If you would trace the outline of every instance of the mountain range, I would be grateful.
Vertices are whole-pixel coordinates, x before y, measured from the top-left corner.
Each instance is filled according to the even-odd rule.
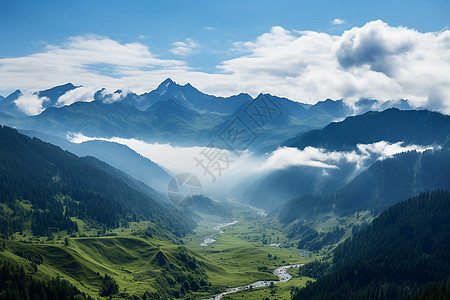
[[[111,94],[103,89],[96,92],[91,102],[77,102],[64,106],[58,101],[60,97],[80,87],[70,83],[34,93],[37,97],[45,97],[49,100],[43,102],[43,112],[35,116],[26,116],[14,102],[23,94],[18,90],[0,101],[0,123],[22,129],[35,130],[64,137],[70,132],[82,133],[87,136],[106,137],[118,136],[139,138],[148,141],[169,142],[181,145],[206,145],[217,138],[223,130],[232,125],[238,116],[259,138],[248,147],[265,151],[275,148],[286,140],[309,130],[321,128],[333,121],[342,119],[357,112],[359,113],[374,109],[381,109],[398,106],[407,109],[411,108],[405,100],[380,103],[380,101],[363,99],[356,103],[354,108],[350,108],[341,100],[330,100],[320,101],[313,105],[305,104],[263,93],[254,99],[249,95],[243,93],[229,97],[218,97],[200,92],[190,84],[180,85],[167,78],[153,91],[139,95],[132,92],[117,91]],[[275,114],[267,118],[267,113]]]
[[[292,147],[298,147],[300,151],[306,147],[314,147],[326,150],[330,153],[352,155],[355,159],[361,155],[366,155],[360,165],[342,159],[335,162],[335,168],[323,168],[305,165],[277,169],[247,181],[244,186],[239,187],[243,190],[243,198],[250,204],[271,210],[284,206],[282,219],[290,220],[292,215],[303,216],[312,209],[317,210],[322,205],[326,206],[322,211],[328,211],[333,207],[339,214],[343,211],[369,209],[379,210],[407,198],[428,190],[450,188],[448,181],[449,160],[448,143],[450,139],[450,117],[436,112],[409,110],[388,109],[382,112],[369,112],[362,115],[348,117],[340,122],[334,122],[319,130],[312,130],[284,143]],[[372,155],[368,157],[370,150],[359,149],[358,145],[372,145],[376,152],[376,143],[382,141],[393,144],[403,142],[404,146],[412,145],[431,146],[435,149],[422,152],[412,151],[385,158]],[[305,196],[313,196],[317,198],[309,208],[310,203]]]

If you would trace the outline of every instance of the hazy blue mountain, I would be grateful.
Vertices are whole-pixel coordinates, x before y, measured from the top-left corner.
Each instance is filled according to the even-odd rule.
[[[335,191],[342,186],[355,175],[355,165],[343,162],[336,164],[338,168],[326,169],[308,166],[293,166],[283,169],[275,170],[255,179],[250,182],[246,182],[244,186],[239,186],[243,191],[243,198],[248,203],[254,206],[270,211],[282,206],[294,198],[310,195],[319,196],[326,196]]]
[[[69,142],[67,139],[62,138],[40,132],[27,130],[21,130],[20,132],[31,137],[36,137],[42,140],[58,146],[81,157],[86,156],[92,156],[126,173],[136,179],[143,182],[150,187],[164,194],[167,192],[167,186],[171,176],[167,171],[149,159],[142,156],[131,149],[124,145],[106,141],[89,141],[77,144]],[[155,194],[154,190],[151,195]]]
[[[51,101],[44,102],[42,107],[46,108],[54,106],[57,102],[59,98],[60,97],[67,92],[76,88],[78,87],[76,85],[75,87],[72,83],[68,83],[63,85],[58,86],[42,91],[37,92],[38,97],[46,97]]]
[[[312,127],[308,124],[303,124],[300,117],[308,111],[299,103],[283,98],[276,97],[269,94],[261,94],[253,100],[240,106],[232,115],[226,117],[226,119],[210,131],[209,135],[214,141],[217,146],[238,151],[249,149],[263,151],[263,152],[273,150],[282,142],[294,134],[312,129],[318,127]],[[232,145],[226,141],[226,137],[229,131],[235,129],[247,135],[243,140],[250,140],[240,145]]]
[[[54,134],[65,137],[67,132],[79,132],[89,136],[93,136],[110,137],[114,136],[131,137],[136,137],[135,133],[138,131],[143,135],[152,131],[152,128],[145,113],[132,106],[126,105],[119,103],[106,104],[94,101],[92,102],[77,102],[68,106],[64,106],[59,108],[53,107],[48,108],[39,115],[30,118],[31,122],[27,124],[29,129],[33,129]]]
[[[133,177],[143,182],[149,186],[163,193],[167,193],[167,186],[171,177],[171,176],[168,172],[152,161],[140,155],[126,146],[115,143],[104,141],[89,141],[79,144],[72,144],[68,150],[80,156],[93,156],[110,165],[123,171]]]
[[[450,190],[450,149],[446,148],[440,150],[430,150],[420,153],[413,151],[405,153],[401,153],[392,158],[386,159],[375,163],[365,171],[356,177],[341,189],[333,196],[333,200],[336,210],[344,213],[368,208],[379,211],[402,200],[428,190]]]
[[[0,112],[7,115],[7,116],[18,117],[22,117],[26,116],[23,112],[18,109],[14,101],[18,99],[22,94],[21,90],[16,90],[1,101],[0,102]]]
[[[187,107],[201,112],[204,111],[225,114],[230,114],[235,111],[238,107],[253,99],[249,95],[243,93],[235,96],[227,97],[218,97],[202,93],[190,84],[180,85],[168,78],[164,81],[153,91],[139,95],[131,93],[126,96],[123,100],[125,103],[133,105],[142,110],[146,110],[151,106],[158,102],[170,99],[176,99],[182,102]]]
[[[342,100],[336,100],[326,99],[326,100],[318,102],[309,108],[308,111],[309,115],[322,115],[327,118],[332,117],[335,119],[340,118],[347,116],[353,112]]]
[[[403,141],[407,144],[417,144],[421,145],[440,144],[445,143],[450,133],[450,117],[440,113],[423,110],[402,111],[397,109],[388,109],[382,112],[368,112],[362,115],[348,117],[344,121],[331,123],[322,129],[315,130],[303,133],[296,137],[285,142],[284,144],[302,149],[307,146],[321,147],[331,150],[339,150],[352,149],[358,144],[368,144],[380,141],[396,142]]]
[[[64,137],[68,132],[81,133],[87,136],[100,137],[110,137],[117,136],[127,138],[136,138],[148,141],[168,142],[191,145],[206,139],[203,131],[221,122],[224,117],[209,113],[200,113],[185,106],[175,98],[154,104],[146,111],[142,111],[131,105],[127,105],[120,102],[108,104],[99,101],[87,102],[77,102],[67,106],[59,107],[50,107],[38,115],[10,124],[23,129],[30,129]]]
[[[125,172],[120,169],[113,166],[92,156],[86,156],[82,158],[87,160],[98,168],[104,171],[113,177],[117,178],[127,184],[131,188],[140,192],[158,202],[166,204],[171,204],[165,196],[167,188],[167,183],[165,188],[164,193],[157,191],[151,187],[147,184],[133,176],[132,176]],[[152,178],[148,175],[146,175],[148,180],[152,182],[157,179],[156,177]],[[146,167],[144,166],[143,170],[146,170]],[[118,161],[114,161],[115,163]]]
[[[360,114],[370,111],[381,111],[385,110],[389,108],[396,108],[402,110],[412,110],[413,108],[409,103],[407,100],[403,99],[397,100],[398,101],[391,100],[383,102],[378,101],[380,100],[363,98],[361,99],[355,103],[356,111],[359,115]]]
[[[240,122],[252,137],[251,142],[236,150],[250,149],[265,152],[271,151],[293,136],[299,136],[295,140],[300,139],[301,134],[311,130],[321,128],[334,121],[355,113],[341,100],[330,100],[320,101],[314,105],[304,104],[268,94],[261,94],[254,101],[247,93],[225,98],[204,94],[189,84],[180,85],[168,78],[153,91],[140,95],[131,92],[123,93],[120,89],[108,95],[103,88],[94,95],[94,101],[90,103],[75,103],[68,106],[56,108],[55,104],[61,95],[77,87],[70,83],[36,93],[41,97],[47,97],[51,100],[44,103],[45,110],[39,115],[27,118],[15,105],[14,100],[21,94],[19,90],[0,102],[0,118],[3,123],[17,128],[37,130],[63,136],[70,132],[80,132],[86,135],[106,137],[116,136],[140,138],[148,141],[169,142],[186,145],[203,145],[211,142],[221,147],[230,148],[223,138],[229,128]],[[361,110],[382,106],[377,100],[360,100]],[[402,108],[408,105],[407,101],[388,102],[382,105],[397,105]],[[22,117],[15,120],[9,116]]]
[[[185,122],[194,122],[198,118],[200,118],[202,114],[194,110],[187,107],[183,101],[176,98],[172,98],[167,100],[158,102],[149,107],[146,111],[148,114],[156,124],[162,124],[167,121],[174,117]]]
[[[399,154],[391,158],[376,162],[348,183],[326,195],[318,193],[303,193],[287,202],[280,212],[280,221],[286,222],[307,217],[311,217],[320,213],[331,211],[344,215],[358,211],[370,209],[376,213],[402,200],[429,190],[450,190],[450,149],[444,148],[440,150],[430,150],[420,153],[413,151]]]
[[[213,200],[207,196],[201,195],[195,195],[185,199],[180,205],[187,208],[191,211],[196,213],[210,215],[214,216],[229,217],[231,216],[231,209],[227,206],[223,204]]]
[[[43,107],[45,109],[54,106],[61,95],[65,94],[66,92],[76,88],[73,84],[69,83],[63,85],[54,87],[43,91],[33,93],[39,97],[47,97],[50,101],[43,101]],[[19,110],[15,103],[15,102],[22,94],[21,90],[17,90],[4,98],[0,102],[0,113],[2,113],[10,116],[22,118],[26,117],[25,113]],[[6,119],[1,118],[3,122]]]
[[[356,145],[377,142],[383,140],[393,142],[403,141],[407,144],[445,146],[443,151],[428,151],[424,154],[413,152],[398,155],[394,158],[381,161],[365,161],[365,166],[370,168],[355,178],[359,172],[363,171],[365,167],[357,170],[354,164],[342,162],[337,163],[338,169],[326,169],[310,167],[292,167],[273,171],[256,179],[245,189],[244,198],[253,205],[269,210],[276,208],[293,199],[291,206],[286,207],[286,212],[307,212],[310,208],[318,210],[319,202],[326,204],[325,210],[334,205],[338,211],[352,209],[364,209],[368,207],[375,209],[381,208],[429,189],[450,187],[443,180],[447,174],[441,174],[447,166],[446,162],[450,160],[445,154],[449,144],[450,126],[450,118],[439,113],[424,111],[401,111],[397,109],[390,109],[383,112],[370,112],[363,115],[348,118],[341,122],[333,123],[320,130],[315,130],[302,134],[293,145],[302,148],[307,146],[320,147],[329,150],[342,150],[351,151],[356,149]],[[319,198],[316,202],[317,207],[303,207],[304,196],[313,196]],[[433,161],[443,160],[441,165],[432,165],[436,170],[435,176],[431,176],[429,164]],[[432,178],[437,182],[426,181],[425,176]],[[368,202],[360,205],[357,202],[363,199]],[[298,209],[294,209],[295,203],[299,205]],[[332,193],[332,199],[326,198]],[[350,201],[351,205],[347,205],[345,201]],[[414,156],[412,160],[407,159]]]

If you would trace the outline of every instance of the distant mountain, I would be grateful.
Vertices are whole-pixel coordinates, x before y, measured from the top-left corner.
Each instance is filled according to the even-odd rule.
[[[146,111],[153,125],[163,127],[169,130],[175,129],[172,127],[188,126],[194,122],[198,119],[202,117],[202,114],[194,110],[187,107],[183,102],[178,99],[171,98],[167,100],[158,102],[149,107]],[[181,124],[174,124],[174,122],[178,122]]]
[[[422,295],[420,299],[448,299],[449,291],[445,289],[445,284],[450,277],[450,262],[449,258],[450,248],[450,196],[448,192],[436,191],[438,192],[425,193],[391,207],[380,215],[368,226],[364,228],[336,248],[333,257],[333,266],[330,271],[315,282],[296,292],[293,299],[415,299],[414,295]],[[421,291],[428,288],[429,283],[436,285],[443,282],[442,289],[435,291],[436,298],[430,298]]]
[[[336,118],[341,118],[345,116],[347,116],[353,112],[342,100],[335,100],[327,99],[324,101],[320,101],[310,107],[308,111],[310,115],[321,115],[328,116],[326,115]]]
[[[208,197],[203,195],[194,195],[184,199],[182,202],[177,205],[185,207],[189,210],[196,213],[214,216],[228,217],[231,216],[231,209],[227,206],[215,201]]]
[[[53,88],[42,91],[37,92],[38,97],[46,97],[51,101],[44,102],[43,104],[43,108],[47,108],[50,107],[55,106],[59,98],[67,92],[76,88],[78,87],[76,85],[75,87],[72,83],[68,83],[66,84],[54,87]]]
[[[60,96],[71,90],[76,88],[72,83],[68,83],[66,84],[42,91],[37,92],[33,93],[39,97],[46,97],[50,100],[42,103],[44,109],[55,106]],[[20,110],[18,108],[15,102],[19,97],[23,95],[20,90],[16,90],[16,91],[7,96],[6,98],[0,99],[0,112],[9,116],[22,118],[26,117],[26,114]]]
[[[149,186],[163,193],[167,193],[167,186],[171,176],[168,172],[152,161],[140,155],[126,146],[120,144],[104,141],[89,141],[79,144],[72,144],[70,151],[80,156],[93,156],[105,162],[110,165],[123,171],[133,177],[143,182]]]
[[[402,200],[428,190],[450,190],[450,148],[445,148],[441,150],[430,150],[420,153],[413,151],[399,154],[392,158],[389,158],[375,163],[339,190],[333,197],[333,201],[336,211],[343,213],[366,209],[371,209],[378,212]]]
[[[381,111],[385,110],[389,108],[396,108],[402,110],[412,110],[413,108],[409,103],[407,100],[403,99],[397,100],[398,101],[391,100],[383,102],[379,101],[380,100],[361,98],[363,99],[361,99],[355,103],[356,113],[361,114],[370,111]]]
[[[319,214],[332,211],[343,216],[361,210],[371,210],[376,214],[390,206],[395,204],[402,200],[429,190],[450,190],[450,149],[445,148],[441,150],[430,150],[420,153],[413,151],[398,154],[391,158],[376,162],[348,183],[326,195],[318,193],[299,193],[298,197],[294,198],[287,202],[281,210],[279,216],[280,222],[289,222],[293,220],[313,217]],[[313,196],[314,201],[304,196]]]
[[[141,181],[150,187],[165,194],[167,191],[167,186],[171,176],[168,172],[149,159],[142,156],[125,145],[104,141],[93,140],[77,144],[71,142],[66,139],[36,131],[22,130],[20,132],[31,137],[36,137],[42,140],[60,147],[81,157],[86,156],[92,156],[126,173],[136,179]],[[154,190],[152,196],[156,193]]]
[[[341,100],[330,100],[320,101],[313,105],[292,101],[288,99],[267,94],[261,94],[254,100],[247,94],[241,94],[229,97],[218,97],[202,93],[190,84],[180,85],[168,78],[153,91],[139,95],[134,93],[118,90],[109,95],[104,88],[95,93],[93,102],[87,103],[78,102],[68,106],[56,107],[58,100],[64,95],[77,87],[70,83],[34,93],[40,97],[46,97],[51,100],[43,102],[44,110],[39,116],[28,117],[18,109],[14,102],[21,94],[19,90],[0,102],[0,121],[7,125],[22,129],[35,129],[64,137],[69,132],[80,132],[86,135],[106,137],[117,136],[138,138],[153,142],[168,142],[181,145],[206,145],[212,142],[220,147],[230,148],[221,137],[224,132],[235,125],[236,120],[244,124],[255,138],[253,142],[244,147],[264,153],[275,149],[293,136],[298,136],[295,140],[300,139],[302,133],[325,126],[331,122],[342,119],[356,112],[382,108],[390,105],[405,108],[410,107],[406,100],[385,102],[363,99],[356,103],[356,108],[350,108]]]
[[[238,107],[235,112],[226,118],[223,122],[212,128],[209,134],[211,138],[215,138],[215,145],[222,147],[239,151],[246,150],[247,148],[259,150],[263,152],[270,151],[274,149],[282,142],[292,135],[293,132],[297,133],[317,128],[308,124],[304,124],[301,118],[307,116],[307,110],[301,103],[295,102],[285,98],[276,97],[269,94],[261,94],[253,100]],[[225,142],[223,136],[232,128],[236,128],[248,135],[245,139],[250,138],[251,143],[245,143],[239,147],[235,147]],[[321,123],[322,126],[326,125]]]
[[[319,147],[331,150],[345,150],[352,149],[358,144],[369,144],[380,141],[397,142],[402,141],[408,144],[430,145],[433,144],[444,144],[450,135],[450,117],[439,113],[425,110],[415,111],[403,111],[393,108],[380,112],[368,112],[362,115],[348,117],[344,121],[331,123],[322,129],[315,130],[303,133],[296,137],[285,142],[284,144],[302,149],[307,146]]]
[[[268,211],[271,211],[287,203],[292,199],[308,195],[325,196],[339,188],[354,171],[353,165],[343,164],[338,167],[340,168],[330,169],[325,171],[321,168],[306,166],[294,166],[284,169],[276,170],[257,178],[252,183],[245,183],[245,187],[239,187],[243,189],[243,198],[245,202]],[[300,213],[300,210],[287,210],[290,212]]]
[[[65,137],[68,132],[78,132],[92,136],[110,137],[114,136],[131,137],[136,137],[135,132],[139,130],[143,134],[151,132],[152,128],[148,122],[147,114],[131,106],[118,103],[106,104],[94,101],[95,102],[76,102],[70,105],[58,108],[54,107],[50,107],[37,116],[31,117],[29,121],[23,126],[27,129],[32,129],[50,133]]]
[[[13,117],[22,117],[26,116],[23,112],[19,110],[15,103],[15,99],[16,101],[21,95],[22,97],[22,93],[20,90],[16,90],[1,101],[0,102],[0,112],[6,115],[8,118]]]
[[[51,236],[54,231],[66,230],[69,234],[77,231],[77,223],[70,218],[75,217],[95,228],[114,228],[133,220],[150,220],[157,226],[176,235],[180,236],[190,231],[195,224],[189,216],[154,199],[131,187],[131,183],[126,183],[127,178],[123,173],[111,171],[111,167],[91,158],[80,158],[53,145],[23,135],[8,127],[0,127],[0,136],[0,199],[1,203],[8,206],[11,210],[0,210],[0,234],[7,236],[22,229],[26,226],[30,226],[34,235],[43,236]],[[29,212],[25,213],[21,205],[13,204],[18,202],[32,205]]]
[[[158,102],[172,99],[176,99],[182,102],[186,106],[201,112],[204,111],[223,114],[230,114],[235,111],[238,107],[247,102],[252,100],[251,96],[243,93],[238,95],[225,98],[205,94],[199,91],[190,84],[180,85],[168,78],[164,81],[153,91],[141,95],[137,95],[132,93],[123,99],[124,103],[133,105],[142,110],[146,110],[151,106]]]
[[[81,133],[87,136],[98,137],[112,137],[135,138],[153,142],[169,142],[181,145],[198,145],[207,142],[207,138],[203,131],[223,121],[222,117],[209,113],[200,113],[185,106],[178,100],[172,99],[157,103],[146,111],[142,111],[133,106],[117,102],[108,104],[97,101],[89,102],[77,102],[67,106],[48,108],[39,115],[9,122],[8,125],[23,129],[40,131],[65,138],[68,132],[75,133]]]

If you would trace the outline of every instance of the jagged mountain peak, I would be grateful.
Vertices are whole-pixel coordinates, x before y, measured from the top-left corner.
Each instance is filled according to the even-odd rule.
[[[22,92],[18,89],[16,90],[5,98],[6,101],[11,101],[15,100],[22,95]]]
[[[46,103],[45,107],[49,107],[55,105],[60,97],[69,91],[70,91],[79,87],[81,86],[76,86],[71,83],[67,83],[62,85],[61,85],[45,90],[37,92],[37,96],[42,97],[46,97],[50,99],[50,102]]]

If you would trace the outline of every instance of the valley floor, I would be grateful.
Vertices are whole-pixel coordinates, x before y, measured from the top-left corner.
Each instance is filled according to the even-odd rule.
[[[284,233],[271,223],[269,219],[256,214],[250,210],[242,209],[233,209],[232,217],[220,218],[203,215],[194,233],[184,237],[178,245],[152,238],[133,235],[141,229],[147,227],[149,223],[130,223],[129,227],[116,229],[105,233],[113,236],[96,236],[86,228],[81,237],[65,239],[64,235],[48,241],[42,239],[36,240],[25,235],[18,235],[12,240],[5,241],[5,251],[0,252],[0,260],[9,260],[24,266],[25,269],[41,278],[59,277],[69,281],[82,291],[95,298],[99,298],[99,292],[104,274],[111,276],[119,284],[119,293],[112,298],[122,298],[145,293],[158,293],[160,289],[171,288],[170,278],[181,278],[187,282],[206,280],[210,283],[208,291],[189,292],[187,287],[182,299],[206,299],[231,287],[247,285],[262,280],[277,281],[278,277],[272,274],[272,270],[280,266],[302,264],[317,258],[317,254],[303,252],[296,249],[294,245],[287,247],[287,239]],[[259,288],[226,296],[222,299],[239,299],[243,297],[250,299],[260,299],[263,295],[273,299],[286,299],[293,288],[305,285],[310,278],[299,277],[295,268],[289,271],[293,276],[291,280],[273,287]],[[215,241],[205,246],[199,245],[218,230],[214,229],[220,224],[228,223],[234,220],[239,221],[222,229],[223,233],[213,237]],[[38,257],[41,261],[36,265],[32,257]],[[283,244],[285,248],[279,248],[278,244]],[[161,282],[162,276],[165,281]]]

